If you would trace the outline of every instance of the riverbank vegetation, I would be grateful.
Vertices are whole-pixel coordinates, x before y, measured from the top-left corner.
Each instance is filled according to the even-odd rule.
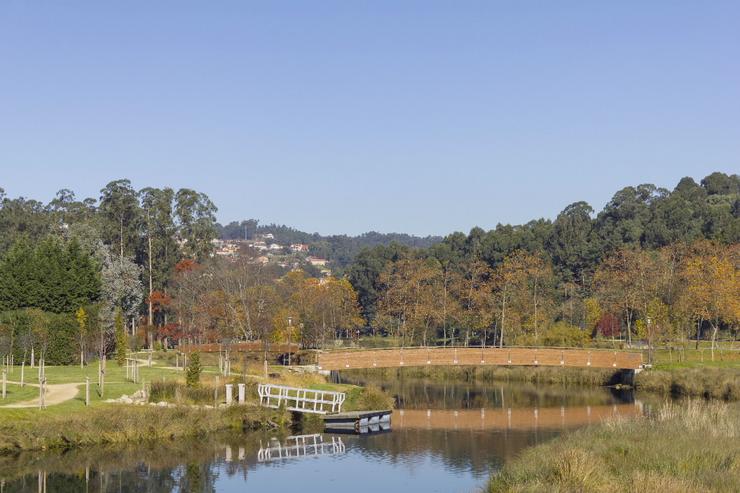
[[[688,403],[666,404],[652,416],[636,419],[610,421],[563,436],[549,443],[529,449],[493,476],[488,487],[488,492],[549,492],[553,491],[612,492],[650,491],[673,492],[732,492],[740,490],[740,409],[725,404],[714,402],[689,401]]]
[[[603,369],[578,368],[540,367],[467,367],[463,366],[445,367],[420,367],[348,370],[342,372],[349,380],[377,379],[392,380],[406,378],[420,378],[438,382],[451,381],[484,383],[491,382],[526,382],[540,384],[553,384],[565,386],[610,386],[633,387],[640,391],[674,397],[694,397],[732,401],[740,401],[740,365],[733,362],[727,366],[713,367],[709,366],[694,368],[679,367],[660,370],[653,369],[641,371],[633,377],[618,371]]]
[[[187,406],[163,407],[108,404],[92,408],[79,410],[73,413],[45,413],[42,417],[37,410],[14,413],[14,419],[0,419],[0,454],[18,451],[55,448],[66,448],[97,444],[108,444],[130,442],[140,442],[202,436],[224,430],[252,431],[287,427],[290,422],[289,414],[284,411],[261,408],[256,405],[209,409]]]
[[[644,371],[635,376],[635,388],[640,391],[659,393],[676,397],[701,397],[707,399],[716,399],[730,401],[740,401],[740,369],[736,368],[679,368],[672,370],[654,370]]]

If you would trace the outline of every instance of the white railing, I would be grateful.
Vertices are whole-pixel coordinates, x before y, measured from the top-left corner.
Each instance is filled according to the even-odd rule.
[[[333,413],[337,412],[341,412],[341,407],[346,397],[345,393],[332,391],[297,388],[270,384],[258,384],[258,394],[260,399],[260,403],[263,407],[278,408],[284,405],[287,410],[305,413],[325,414],[329,412]]]
[[[283,445],[276,439],[271,439],[267,446],[263,447],[262,443],[257,456],[258,462],[263,462],[312,456],[343,454],[346,450],[345,446],[340,437],[332,437],[331,442],[323,442],[323,435],[317,434],[311,435],[303,435],[287,437]]]

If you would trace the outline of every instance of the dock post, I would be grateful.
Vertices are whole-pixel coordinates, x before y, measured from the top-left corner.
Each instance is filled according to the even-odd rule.
[[[232,405],[233,401],[233,384],[226,384],[226,405],[228,406]]]
[[[238,386],[238,403],[240,404],[244,404],[245,402],[245,387],[246,387],[244,383],[239,383]]]

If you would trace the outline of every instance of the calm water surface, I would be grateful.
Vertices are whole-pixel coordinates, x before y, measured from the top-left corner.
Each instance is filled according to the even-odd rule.
[[[65,452],[25,453],[15,457],[0,458],[0,488],[2,492],[31,491],[45,491],[136,492],[296,492],[307,493],[332,491],[357,493],[430,492],[476,492],[484,485],[488,477],[525,448],[615,414],[633,416],[642,412],[642,405],[629,394],[616,394],[604,389],[586,389],[524,384],[496,384],[434,383],[416,379],[403,379],[383,386],[397,397],[398,407],[393,416],[392,431],[362,436],[332,433],[283,435],[258,434],[219,436],[197,441],[185,440],[141,446],[95,447]]]

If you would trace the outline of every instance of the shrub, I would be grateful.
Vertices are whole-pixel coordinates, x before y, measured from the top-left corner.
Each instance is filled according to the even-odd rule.
[[[582,347],[587,346],[591,343],[591,338],[589,333],[575,326],[570,325],[563,321],[559,321],[552,325],[543,335],[543,343],[548,346],[575,347]]]

